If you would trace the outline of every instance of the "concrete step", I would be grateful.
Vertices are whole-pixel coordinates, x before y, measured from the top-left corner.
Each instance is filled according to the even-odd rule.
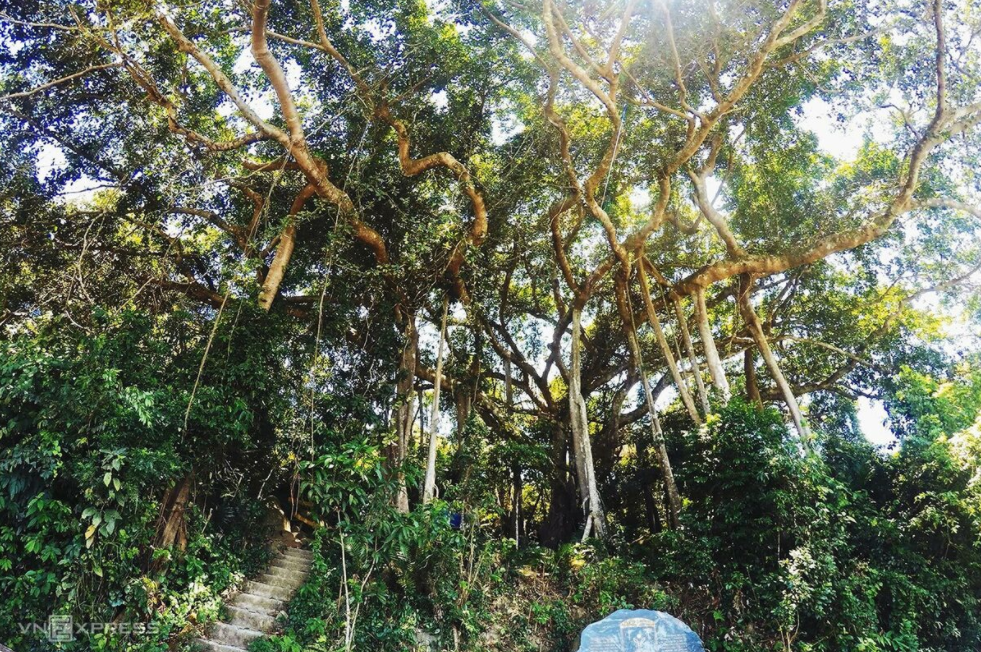
[[[229,624],[254,630],[267,632],[276,626],[277,621],[274,616],[228,605],[227,610],[229,617],[228,622]]]
[[[313,562],[313,553],[301,553],[296,551],[291,548],[282,554],[280,558],[289,561],[295,561],[308,566]]]
[[[309,569],[302,569],[294,567],[271,566],[266,569],[266,574],[269,574],[283,577],[300,578],[306,578],[310,572]]]
[[[232,605],[246,610],[267,615],[274,615],[280,611],[284,605],[283,601],[273,598],[269,598],[246,593],[240,593],[231,602]]]
[[[275,599],[285,602],[289,600],[293,592],[293,589],[257,581],[249,581],[245,586],[245,592],[256,596]]]
[[[216,623],[208,638],[210,640],[228,646],[246,649],[253,640],[264,636],[263,632],[260,631],[224,623]]]
[[[266,573],[256,578],[256,581],[269,585],[281,587],[294,592],[305,580],[305,576],[293,574]]]
[[[287,547],[282,554],[285,556],[309,560],[313,560],[313,554],[311,551],[304,549]]]
[[[270,564],[270,568],[281,568],[303,572],[307,572],[310,568],[312,564],[308,561],[304,561],[283,557],[277,557]]]
[[[203,652],[245,652],[245,648],[226,645],[207,639],[195,639],[193,647],[195,650],[199,650]]]
[[[305,577],[309,574],[310,570],[308,566],[306,568],[296,565],[286,565],[272,564],[267,568],[266,572],[272,574],[284,575],[285,574],[294,574]]]

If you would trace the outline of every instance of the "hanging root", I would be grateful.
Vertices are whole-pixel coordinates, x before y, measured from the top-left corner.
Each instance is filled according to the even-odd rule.
[[[810,438],[809,431],[805,423],[796,398],[789,384],[781,371],[768,343],[759,318],[752,305],[751,300],[752,285],[748,282],[739,297],[740,310],[755,342],[763,357],[769,371],[781,392],[787,405],[796,428],[801,437],[806,440]]]
[[[677,527],[681,503],[666,447],[658,416],[652,391],[644,369],[642,356],[636,334],[636,326],[633,319],[633,309],[626,283],[622,277],[618,277],[615,287],[618,308],[623,322],[630,355],[638,372],[651,422],[652,436],[657,463],[662,476],[668,500],[669,514],[672,527]]]
[[[446,336],[448,307],[449,297],[444,297],[435,375],[433,401],[430,424],[430,437],[427,464],[424,484],[423,503],[428,504],[433,499],[435,488],[435,472],[437,448],[440,390],[442,377],[443,355]]]
[[[682,340],[691,368],[700,402],[703,409],[703,414],[709,414],[711,410],[705,386],[702,378],[683,307],[680,299],[674,298],[673,303],[678,322],[678,326],[682,336]]]
[[[704,289],[699,287],[694,294],[695,304],[695,313],[700,337],[702,341],[706,359],[713,384],[719,392],[724,403],[728,402],[731,396],[731,390],[717,349],[714,340],[709,322],[705,299]]]
[[[589,517],[587,528],[591,522],[598,538],[605,538],[606,534],[605,517],[599,495],[592,455],[585,401],[582,396],[580,383],[581,373],[581,311],[577,308],[573,308],[572,329],[572,346],[569,389],[570,411],[570,420],[573,431],[574,439],[578,438],[580,447],[576,454],[582,456],[582,465],[586,482],[585,493],[588,501]]]
[[[701,425],[701,419],[679,369],[675,358],[665,336],[652,301],[644,265],[641,264],[637,266],[643,300],[646,308],[648,319],[655,333],[658,342],[684,405],[690,416],[697,425]]]

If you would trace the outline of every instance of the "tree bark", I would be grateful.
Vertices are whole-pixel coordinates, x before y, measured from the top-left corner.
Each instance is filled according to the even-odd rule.
[[[441,382],[442,378],[443,354],[446,336],[448,305],[448,296],[444,298],[436,365],[436,374],[434,383],[433,402],[431,414],[429,446],[423,493],[423,503],[428,504],[434,496],[436,481],[436,462],[438,438],[439,406]]]
[[[577,308],[573,308],[572,327],[572,346],[570,372],[569,393],[570,421],[575,439],[579,439],[579,448],[576,452],[577,458],[581,456],[585,483],[584,493],[587,501],[588,523],[590,519],[597,538],[606,538],[606,524],[597,484],[588,429],[588,420],[585,402],[581,393],[581,311]]]
[[[184,478],[176,486],[166,490],[162,499],[156,537],[152,549],[163,549],[174,546],[179,550],[184,550],[187,542],[186,533],[187,526],[185,516],[186,507],[189,501],[191,487],[194,479],[189,475]],[[163,558],[157,558],[150,563],[151,571],[155,572],[160,570],[163,566]]]
[[[462,444],[464,431],[471,412],[472,401],[471,388],[461,383],[459,387],[454,390],[454,400],[456,408],[456,426],[458,443]]]
[[[521,472],[521,466],[517,463],[512,464],[512,514],[513,518],[512,529],[512,533],[514,537],[516,546],[519,546],[522,538],[521,532],[522,516],[521,518],[522,504],[523,483]]]
[[[569,429],[571,433],[571,442],[572,460],[575,467],[576,475],[576,486],[580,499],[580,503],[586,501],[588,496],[588,483],[584,457],[582,453],[582,440],[581,429],[575,425],[574,417],[572,415],[571,394],[570,397]]]
[[[550,480],[548,513],[539,530],[539,540],[543,546],[554,549],[571,538],[575,528],[576,508],[576,491],[569,474],[568,456],[569,446],[567,431],[562,421],[556,419],[552,425],[551,451],[552,471]]]
[[[696,319],[699,332],[713,384],[719,392],[724,403],[728,403],[731,396],[731,390],[717,349],[714,340],[708,318],[708,313],[705,301],[704,289],[699,288],[694,294]]]

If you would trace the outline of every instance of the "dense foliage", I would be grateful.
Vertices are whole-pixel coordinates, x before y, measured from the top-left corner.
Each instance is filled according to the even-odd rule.
[[[522,3],[509,0],[180,1],[0,0],[0,496],[0,642],[17,650],[184,650],[224,613],[223,602],[265,566],[285,520],[314,550],[314,569],[271,635],[253,642],[253,651],[570,650],[583,626],[621,607],[659,608],[685,619],[713,651],[968,651],[981,649],[981,295],[981,176],[981,6],[977,0],[632,0]],[[51,616],[70,616],[83,627],[71,641],[51,640]],[[888,440],[870,444],[878,407],[884,411]]]

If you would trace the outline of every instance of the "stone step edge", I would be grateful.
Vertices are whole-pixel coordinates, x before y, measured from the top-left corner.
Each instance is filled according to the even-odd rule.
[[[238,651],[245,652],[245,649],[240,647],[227,645],[205,638],[196,638],[193,642],[196,647],[203,647],[207,649],[216,650],[219,652],[233,652]]]
[[[234,624],[233,621],[242,614],[254,616],[261,620],[265,620],[270,621],[269,627],[274,627],[277,622],[276,616],[271,615],[261,612],[256,612],[233,605],[226,605],[226,609],[229,615],[229,620],[223,621],[229,624]]]

